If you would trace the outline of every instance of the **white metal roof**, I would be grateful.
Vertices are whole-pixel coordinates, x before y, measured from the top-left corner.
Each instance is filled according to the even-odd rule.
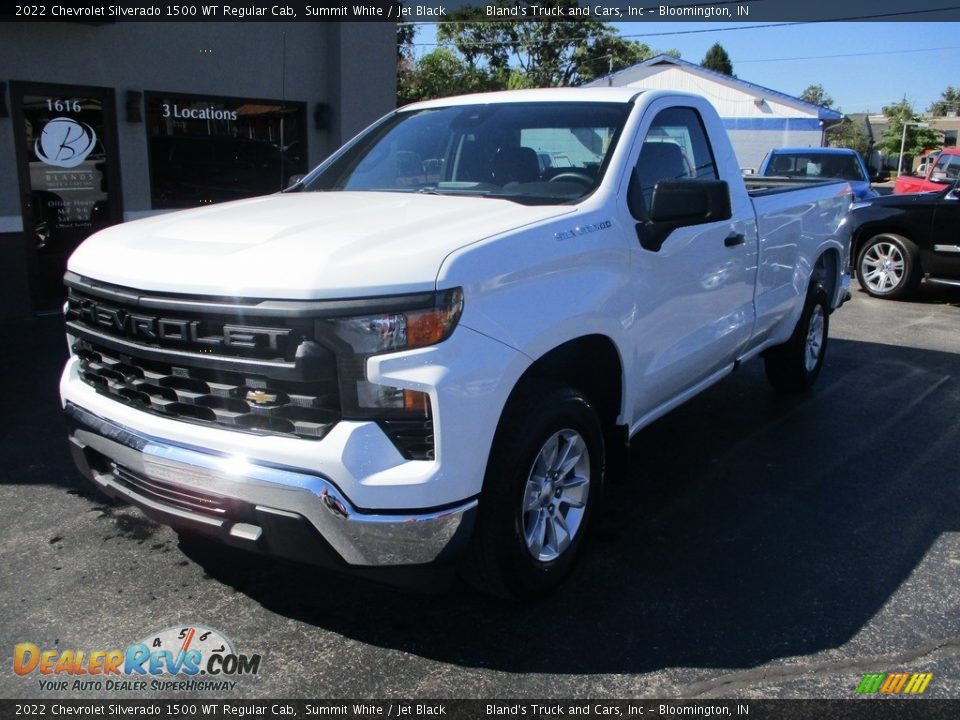
[[[662,54],[640,63],[592,81],[585,86],[589,88],[609,84],[626,89],[665,89],[670,88],[707,96],[723,117],[740,117],[789,116],[812,117],[825,120],[838,120],[843,117],[841,112],[813,104],[791,95],[738,78],[714,71],[685,60]]]

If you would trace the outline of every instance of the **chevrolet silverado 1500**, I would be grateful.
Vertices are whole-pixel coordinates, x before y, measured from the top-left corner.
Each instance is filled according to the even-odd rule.
[[[820,372],[827,345],[829,315],[848,294],[848,184],[753,180],[748,189],[718,115],[704,98],[666,91],[603,88],[521,91],[443,99],[408,106],[384,117],[282,194],[157,216],[105,229],[86,241],[68,262],[66,324],[71,354],[60,384],[76,463],[92,482],[165,524],[273,555],[356,570],[437,565],[456,558],[483,587],[515,596],[542,592],[562,580],[579,554],[604,481],[634,433],[728,374],[746,359],[762,355],[771,384],[785,391],[806,391]]]

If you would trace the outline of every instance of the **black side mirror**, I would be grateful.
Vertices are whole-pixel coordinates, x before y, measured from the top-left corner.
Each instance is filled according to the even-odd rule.
[[[727,220],[732,217],[729,187],[725,181],[688,179],[684,180],[662,180],[655,184],[648,211],[643,208],[643,198],[631,182],[628,204],[635,218],[639,220],[636,229],[641,246],[656,253],[674,230],[683,227]]]

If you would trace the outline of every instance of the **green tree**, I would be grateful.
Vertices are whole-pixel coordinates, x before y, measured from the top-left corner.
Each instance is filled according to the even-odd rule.
[[[408,71],[398,77],[398,104],[402,105],[417,101],[465,93],[478,92],[505,87],[508,81],[507,77],[500,78],[498,73],[494,73],[469,65],[448,48],[438,48],[412,64]]]
[[[734,77],[732,63],[725,49],[718,42],[710,47],[700,64],[702,67]]]
[[[606,74],[612,65],[614,72],[642,61],[656,54],[648,45],[621,38],[617,30],[608,24],[577,13],[582,9],[579,0],[499,0],[489,7],[504,9],[515,8],[520,15],[504,21],[488,20],[487,7],[466,6],[450,14],[451,21],[438,26],[437,35],[440,42],[455,48],[470,67],[487,69],[491,76],[514,86],[541,87],[578,85]],[[535,19],[534,8],[562,9],[562,16],[547,16]]]
[[[415,38],[416,30],[416,25],[412,23],[398,22],[396,28],[397,53],[398,61],[403,58],[412,60],[414,55],[413,48],[413,42]],[[401,7],[406,3],[400,2]]]
[[[906,97],[897,103],[883,107],[883,113],[886,117],[888,125],[877,145],[879,149],[888,155],[899,156],[905,123],[918,121],[919,117]],[[906,140],[904,146],[904,155],[910,157],[920,154],[926,149],[940,146],[943,134],[930,128],[923,128],[908,124],[906,132]]]
[[[835,147],[852,148],[861,154],[865,159],[869,159],[872,150],[871,141],[860,125],[848,116],[844,117],[840,123],[829,128],[826,134],[827,147]]]
[[[941,117],[945,116],[950,112],[960,113],[960,89],[948,85],[947,88],[943,91],[939,100],[933,102],[928,109],[928,113],[935,117]]]
[[[416,26],[409,23],[398,23],[396,31],[397,49],[397,106],[406,104],[405,89],[413,82],[412,75],[416,63],[414,56],[413,42],[415,37]]]
[[[575,50],[575,60],[577,64],[578,84],[583,84],[617,71],[633,66],[660,54],[665,54],[679,58],[679,52],[673,49],[662,52],[654,50],[645,44],[613,35],[593,46],[579,47]]]
[[[800,96],[801,99],[812,104],[827,108],[831,108],[835,105],[832,96],[828,95],[821,84],[812,84],[803,90]]]

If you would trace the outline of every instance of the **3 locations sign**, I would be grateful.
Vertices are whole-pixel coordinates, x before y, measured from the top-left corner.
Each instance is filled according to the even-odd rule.
[[[304,173],[307,169],[305,138],[305,103],[147,92],[146,97],[146,119],[149,147],[152,205],[154,209],[191,207],[277,192],[288,185],[292,176]]]

